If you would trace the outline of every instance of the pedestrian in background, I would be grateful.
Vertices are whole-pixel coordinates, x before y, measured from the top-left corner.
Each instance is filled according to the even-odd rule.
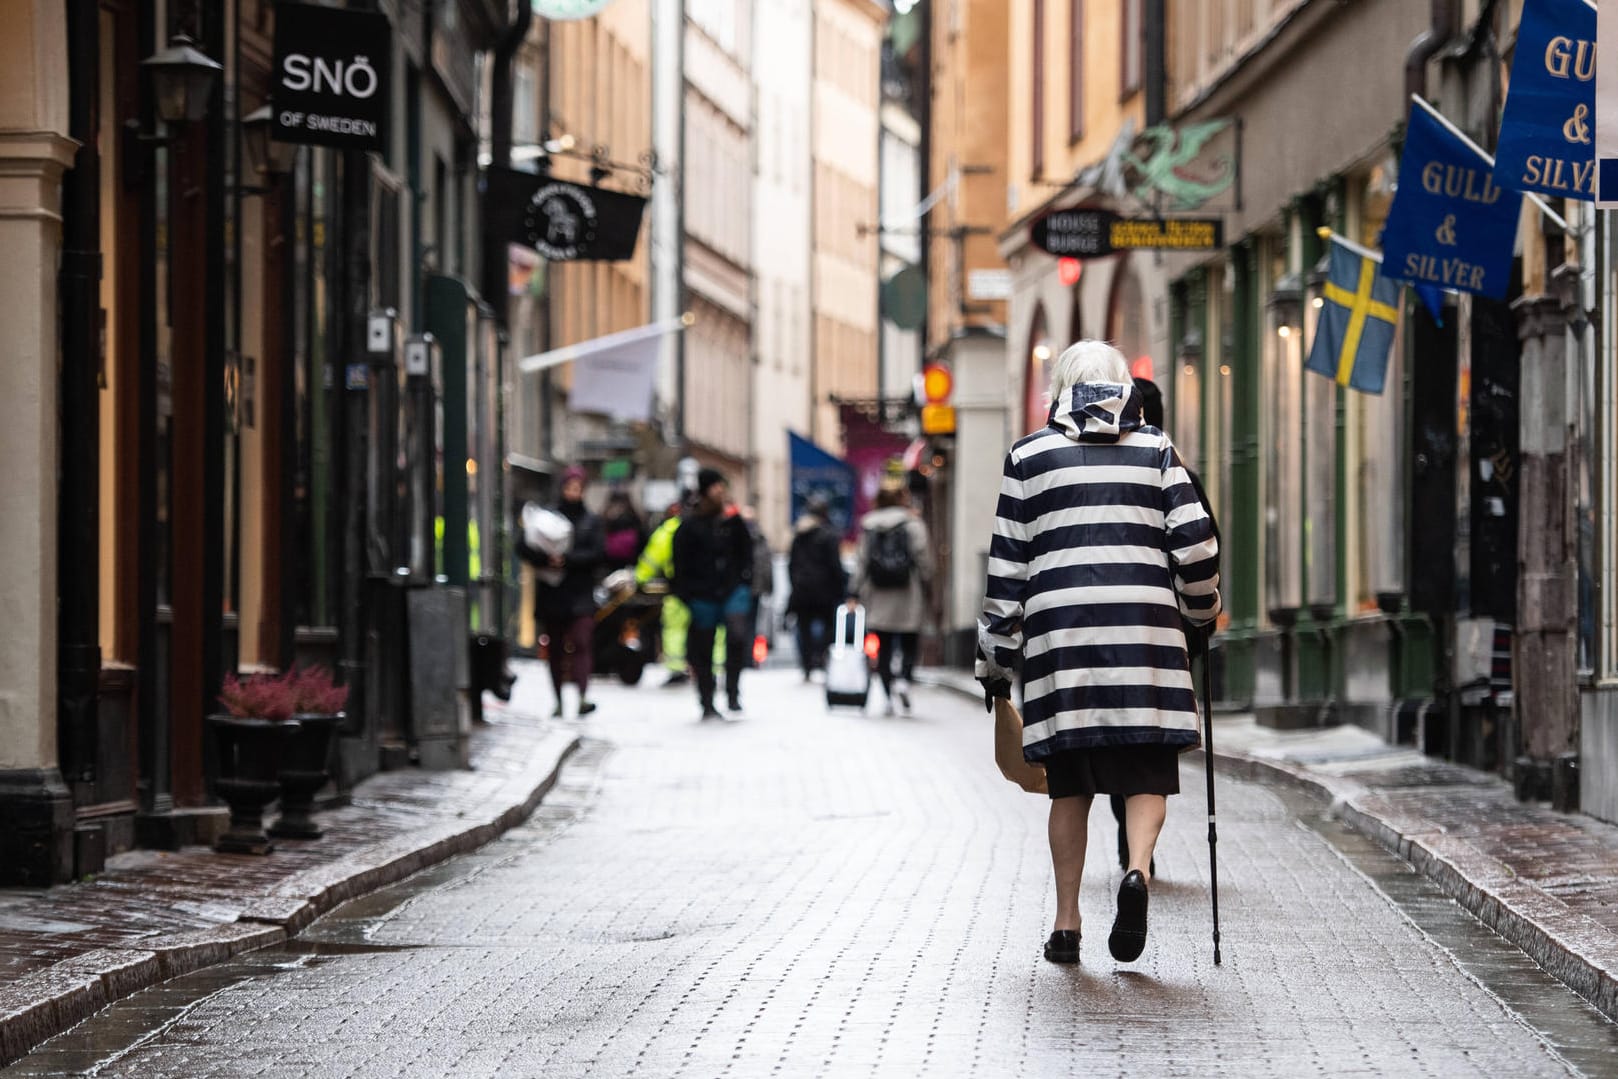
[[[741,712],[740,678],[750,661],[751,582],[754,552],[746,524],[729,500],[728,482],[719,471],[705,467],[698,475],[698,501],[674,533],[672,586],[676,595],[689,607],[691,618],[687,654],[705,720],[722,718],[715,705],[716,679],[713,668],[715,639],[722,626],[726,633],[725,664],[727,704],[731,713]]]
[[[910,507],[908,491],[900,478],[889,478],[880,485],[875,508],[862,519],[855,572],[850,582],[848,604],[851,610],[859,603],[866,608],[866,626],[879,637],[878,674],[886,696],[885,715],[895,714],[895,702],[907,716],[912,708],[909,693],[917,658],[920,634],[928,616],[934,566],[927,529]],[[900,661],[897,680],[893,671],[896,653]]]
[[[644,521],[626,492],[615,490],[609,496],[601,514],[604,543],[604,566],[607,573],[635,567],[648,537],[648,531]]]
[[[795,618],[798,649],[805,682],[809,681],[813,670],[824,670],[831,626],[839,599],[846,595],[846,574],[841,561],[840,538],[829,523],[829,505],[823,497],[815,496],[807,500],[804,514],[796,524],[788,561],[788,575],[791,592],[787,611]]]
[[[603,540],[600,519],[585,506],[587,474],[583,468],[571,465],[563,474],[559,501],[554,509],[572,524],[572,539],[565,554],[547,554],[531,546],[519,535],[517,543],[519,556],[551,574],[540,574],[535,587],[535,618],[548,637],[548,660],[557,700],[555,715],[563,715],[563,686],[572,683],[579,691],[578,715],[588,715],[597,708],[588,698],[588,687],[592,671],[595,603],[594,592],[603,557]]]
[[[774,575],[773,554],[767,539],[758,523],[756,508],[750,505],[741,507],[740,514],[748,531],[753,553],[753,563],[750,588],[752,599],[749,641],[756,641],[760,633],[760,615],[763,598],[774,593]]]
[[[976,672],[988,700],[1006,697],[1020,667],[1024,685],[1024,759],[1045,767],[1051,803],[1048,831],[1057,895],[1055,926],[1044,948],[1047,961],[1077,963],[1081,930],[1079,899],[1091,802],[1096,794],[1123,795],[1130,861],[1119,891],[1109,950],[1121,962],[1136,960],[1145,948],[1151,860],[1170,796],[1179,792],[1178,754],[1199,744],[1197,704],[1181,617],[1203,626],[1219,614],[1218,540],[1170,438],[1142,422],[1141,401],[1122,353],[1102,342],[1082,341],[1065,350],[1053,366],[1050,424],[1016,443],[1006,457],[992,540]]]
[[[664,597],[659,616],[661,661],[668,673],[664,686],[682,685],[690,679],[686,655],[690,618],[689,610],[679,598],[671,592]],[[673,555],[674,536],[682,521],[682,504],[676,500],[667,506],[663,520],[652,533],[643,547],[636,565],[636,582],[643,589],[654,582],[671,583],[674,574]]]

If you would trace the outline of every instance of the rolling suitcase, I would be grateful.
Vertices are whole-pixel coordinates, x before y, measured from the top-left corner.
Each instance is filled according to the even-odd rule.
[[[863,607],[858,607],[851,613],[845,605],[839,606],[834,622],[834,637],[828,652],[826,668],[826,699],[828,708],[843,706],[862,708],[866,705],[871,681],[870,662],[864,650],[865,628],[865,613]]]

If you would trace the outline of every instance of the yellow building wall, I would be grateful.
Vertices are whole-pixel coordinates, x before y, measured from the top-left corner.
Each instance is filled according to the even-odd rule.
[[[613,160],[635,164],[651,146],[650,55],[650,0],[618,0],[590,19],[549,23],[550,137],[574,136],[575,150],[587,153],[596,145],[604,145]],[[649,319],[648,274],[649,242],[643,234],[633,259],[621,262],[556,264],[550,265],[552,344],[558,347],[644,324]],[[589,182],[589,163],[560,157],[553,160],[553,173],[562,179]],[[643,194],[632,175],[624,172],[603,181],[608,188]],[[570,365],[559,368],[559,381],[564,390],[570,386]]]

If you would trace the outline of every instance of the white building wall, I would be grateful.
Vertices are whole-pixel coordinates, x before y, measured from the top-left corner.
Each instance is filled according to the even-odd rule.
[[[755,340],[753,439],[755,462],[755,492],[759,521],[774,550],[784,550],[791,536],[788,430],[808,435],[810,427],[811,302],[811,176],[809,91],[812,78],[812,24],[810,6],[800,0],[758,0],[755,11],[753,67],[757,94],[756,168],[754,194]]]

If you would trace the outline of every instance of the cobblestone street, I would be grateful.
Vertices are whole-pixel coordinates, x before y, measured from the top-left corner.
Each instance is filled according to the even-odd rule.
[[[745,721],[699,725],[689,692],[603,687],[584,745],[533,819],[493,844],[334,911],[284,947],[248,955],[127,998],[6,1070],[6,1076],[464,1076],[1257,1075],[1525,1076],[1618,1073],[1618,1038],[1603,1018],[1390,857],[1321,818],[1318,808],[1256,785],[1221,781],[1220,838],[1224,966],[1212,966],[1200,758],[1187,758],[1159,853],[1147,954],[1123,967],[1106,953],[1117,872],[1111,815],[1096,805],[1084,899],[1083,965],[1057,968],[1039,956],[1053,904],[1041,799],[1017,792],[992,767],[989,720],[965,698],[923,689],[913,720],[826,712],[817,689],[777,671],[749,676]],[[544,680],[530,669],[515,706],[549,708]]]

